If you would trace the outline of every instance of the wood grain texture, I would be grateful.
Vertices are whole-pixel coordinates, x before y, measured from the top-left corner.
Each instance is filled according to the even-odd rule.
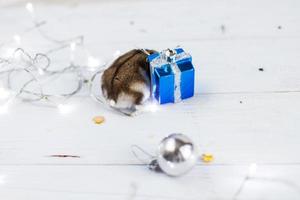
[[[177,0],[173,1],[105,1],[86,3],[76,1],[71,7],[69,3],[63,5],[36,3],[37,15],[49,22],[42,29],[55,38],[67,38],[81,34],[85,36],[86,47],[93,56],[101,58],[107,62],[111,62],[113,53],[117,50],[124,52],[135,47],[144,47],[159,49],[181,45],[191,53],[196,67],[196,93],[195,97],[175,105],[170,104],[160,107],[157,113],[145,113],[134,118],[126,117],[105,108],[88,97],[85,91],[68,102],[74,109],[70,114],[60,114],[57,109],[27,104],[16,100],[10,107],[8,113],[0,115],[0,199],[10,200],[23,199],[117,199],[159,200],[164,199],[231,199],[245,176],[251,163],[258,163],[256,176],[264,179],[260,181],[248,181],[239,199],[299,199],[300,159],[298,155],[300,140],[300,117],[299,113],[300,107],[300,2],[296,0],[282,1],[278,0],[248,1],[239,2],[234,0],[209,1],[193,0],[185,2]],[[130,148],[132,144],[139,145],[151,154],[155,154],[157,145],[165,135],[176,132],[181,132],[191,136],[202,152],[212,153],[216,160],[210,165],[204,165],[200,161],[195,169],[185,176],[175,179],[148,171],[133,155]],[[22,6],[7,7],[6,3],[0,10],[0,44],[25,29],[32,26],[30,18]],[[42,52],[55,46],[41,39],[35,30],[22,36],[22,46],[32,52]],[[73,87],[72,77],[67,76],[57,81],[49,91],[68,90]],[[65,50],[52,56],[54,66],[58,68],[69,63],[69,51]],[[92,118],[99,115],[105,116],[105,123],[98,125],[93,123]],[[51,157],[51,155],[72,155],[76,157]],[[6,45],[0,49],[0,53],[10,46]],[[178,15],[170,15],[171,11]]]
[[[248,166],[198,166],[190,173],[185,176],[177,178],[171,178],[161,174],[156,174],[147,170],[144,166],[37,166],[7,166],[0,169],[6,176],[0,176],[2,181],[0,195],[8,200],[13,200],[23,198],[34,199],[38,199],[42,198],[48,200],[55,198],[64,199],[125,199],[150,200],[154,199],[163,200],[186,200],[209,199],[219,199],[224,200],[231,199],[247,172]],[[289,183],[297,182],[297,177],[299,177],[299,166],[259,166],[257,171],[256,178],[246,183],[245,188],[240,195],[238,199],[260,199],[262,196],[265,199],[297,199],[299,192],[297,186],[291,185]],[[274,179],[274,175],[276,175],[276,180],[288,180],[287,184],[280,182],[270,182],[266,180]]]
[[[299,107],[299,93],[289,93],[284,94],[255,94],[199,95],[194,98],[176,105],[166,105],[155,113],[145,113],[132,119],[104,109],[88,98],[74,99],[69,104],[75,107],[72,113],[63,115],[54,108],[42,109],[29,105],[20,104],[10,110],[10,113],[5,118],[2,116],[0,128],[8,131],[0,141],[1,152],[0,156],[2,164],[68,163],[111,164],[135,164],[139,163],[132,154],[130,148],[131,144],[137,144],[154,154],[155,149],[161,138],[172,132],[180,132],[190,135],[200,147],[203,152],[213,152],[216,157],[216,163],[224,164],[229,163],[249,163],[253,162],[264,163],[289,163],[293,162],[300,163],[297,151],[300,138],[297,132],[299,125],[297,119],[299,114],[293,110]],[[58,159],[47,156],[57,154],[80,155],[81,159]],[[93,117],[100,114],[105,114],[106,120],[105,124],[97,125],[92,121]],[[281,107],[292,103],[293,108]],[[275,147],[269,149],[270,145]],[[144,124],[146,120],[148,125]]]

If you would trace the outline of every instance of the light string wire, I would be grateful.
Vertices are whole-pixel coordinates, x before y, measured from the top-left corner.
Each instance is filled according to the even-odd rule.
[[[83,84],[83,80],[82,75],[79,71],[80,66],[76,66],[72,64],[60,70],[52,71],[49,69],[51,65],[51,61],[46,52],[46,54],[39,53],[32,57],[22,48],[18,48],[14,51],[12,59],[5,59],[1,58],[1,63],[7,66],[13,66],[12,68],[4,71],[0,72],[2,74],[7,74],[7,88],[13,91],[12,82],[14,81],[13,74],[21,71],[27,73],[31,78],[29,81],[25,82],[15,96],[21,98],[26,101],[35,101],[44,100],[54,103],[50,98],[55,96],[56,97],[62,97],[67,99],[78,93],[81,89]],[[53,95],[49,94],[45,94],[43,91],[42,85],[39,80],[40,76],[36,75],[36,71],[38,71],[40,75],[45,76],[61,75],[67,72],[73,72],[77,73],[78,85],[75,90],[69,93],[61,94],[55,94]],[[25,56],[25,66],[24,64],[20,66],[15,60],[17,54],[22,56],[24,58]],[[28,90],[27,87],[31,85],[35,81],[39,87],[39,92],[33,91]],[[47,62],[46,66],[42,68],[38,66],[38,58],[44,58]],[[32,96],[39,97],[34,99],[30,98],[27,98],[21,95],[25,93]],[[58,50],[51,50],[52,53]],[[39,26],[36,26],[38,30]]]
[[[64,40],[59,40],[50,36],[44,32],[41,28],[47,24],[47,21],[42,20],[42,21],[37,20],[34,10],[33,4],[28,3],[26,6],[27,10],[31,13],[33,26],[26,29],[16,37],[0,44],[0,48],[1,48],[12,43],[17,39],[35,30],[37,30],[42,38],[59,46],[42,53],[38,53],[33,57],[22,48],[16,48],[10,58],[0,57],[0,69],[4,68],[5,69],[0,71],[0,76],[6,75],[7,88],[13,92],[14,74],[25,72],[30,77],[13,96],[14,97],[7,100],[6,104],[10,103],[15,98],[20,98],[25,101],[30,102],[38,102],[44,100],[60,108],[61,104],[51,99],[54,97],[59,97],[64,99],[63,102],[77,94],[82,90],[85,79],[81,70],[88,67],[84,65],[76,65],[72,59],[70,64],[60,70],[52,70],[50,69],[52,61],[48,56],[51,54],[67,48],[71,48],[71,57],[76,46],[84,46],[84,37],[82,35]],[[40,76],[47,77],[45,76],[51,77],[55,75],[62,75],[70,72],[76,74],[77,84],[74,90],[68,93],[54,94],[48,94],[44,92],[43,85],[40,81]],[[249,181],[253,182],[258,181],[262,182],[279,183],[293,189],[300,195],[300,189],[298,185],[285,179],[281,179],[252,176],[250,171],[245,177],[233,197],[233,200],[237,200],[245,190],[246,186]],[[96,95],[93,91],[94,82],[99,75],[101,77],[105,69],[105,65],[100,65],[96,66],[97,70],[88,81],[89,93],[94,100],[109,108],[111,108],[126,115],[131,115],[131,113],[126,111],[111,107],[106,102],[102,95]],[[132,145],[131,150],[134,156],[143,164],[148,164],[151,168],[151,162],[155,157],[136,145]],[[26,63],[25,65],[20,65],[16,60],[17,55],[25,57]],[[149,159],[146,161],[138,156],[137,151],[144,153]],[[38,91],[29,90],[28,87],[34,83],[36,83],[38,87]],[[46,65],[43,67],[38,66],[40,58],[46,60]],[[35,98],[30,98],[21,95],[26,94]],[[149,54],[145,49],[141,49],[144,53]],[[256,168],[255,165],[251,165],[250,168]]]
[[[248,171],[246,175],[243,179],[237,190],[234,194],[232,199],[234,200],[238,200],[241,195],[245,190],[246,186],[248,182],[260,182],[277,183],[285,186],[293,190],[300,195],[300,186],[299,186],[293,182],[285,179],[276,178],[262,177],[256,176],[255,174],[257,170],[257,165],[256,163],[252,163],[249,167]]]
[[[137,145],[133,144],[135,145],[131,145],[131,151],[135,158],[141,162],[141,164],[146,165],[147,165],[149,170],[161,173],[162,171],[158,163],[157,156],[155,156],[151,154],[145,150],[141,147]],[[137,153],[139,152],[147,156],[147,160],[146,158],[141,159],[143,158]]]
[[[232,200],[238,200],[241,195],[245,190],[248,182],[260,182],[273,183],[277,183],[285,186],[293,190],[300,195],[300,186],[289,180],[280,178],[262,177],[257,176],[255,175],[257,170],[257,165],[256,163],[252,163],[249,167],[248,171],[246,175],[243,179],[237,190],[234,194]],[[141,162],[142,164],[146,164],[150,170],[156,171],[157,172],[161,172],[161,170],[157,162],[157,157],[149,153],[141,147],[137,145],[133,144],[135,145],[131,145],[131,151],[135,158]],[[142,159],[138,152],[139,152],[147,156],[147,159]]]
[[[84,83],[88,83],[89,90],[89,94],[94,100],[108,108],[111,108],[125,115],[131,115],[132,112],[116,108],[110,106],[103,97],[101,89],[99,94],[97,96],[93,90],[94,82],[98,76],[102,76],[107,65],[95,63],[98,65],[93,64],[93,71],[96,71],[91,77],[86,79],[83,74],[87,71],[89,66],[85,65],[77,65],[74,61],[74,52],[77,46],[81,46],[87,54],[88,51],[84,48],[84,36],[79,36],[63,40],[59,40],[45,33],[45,32],[40,28],[48,23],[44,20],[37,20],[34,8],[31,3],[27,3],[26,8],[31,15],[33,25],[35,26],[26,29],[18,36],[19,40],[23,36],[31,31],[36,30],[42,38],[58,46],[49,50],[44,53],[37,53],[33,57],[21,47],[17,47],[9,58],[0,57],[0,75],[6,75],[7,88],[10,92],[14,91],[14,96],[8,99],[6,103],[7,104],[17,97],[27,102],[35,102],[46,101],[59,108],[63,106],[65,101],[77,94],[82,90]],[[53,78],[55,75],[60,76],[67,73],[72,73],[76,75],[77,84],[74,90],[68,93],[54,94],[48,94],[44,92],[43,84],[41,83],[40,79]],[[69,65],[59,70],[51,70],[52,61],[49,56],[51,54],[70,47],[71,52],[70,56],[71,60]],[[15,92],[12,85],[16,81],[14,77],[22,72],[26,74],[31,78],[23,84],[17,92]],[[14,38],[0,44],[0,48],[13,42],[14,42]],[[35,83],[38,87],[37,91],[28,89]],[[17,58],[20,57],[25,58],[25,63],[20,64]],[[42,67],[38,65],[40,60],[46,61],[46,65]],[[53,98],[60,98],[64,100],[57,102]],[[90,59],[96,59],[88,57]]]
[[[143,164],[149,164],[152,160],[156,158],[157,157],[149,153],[141,147],[137,145],[133,144],[135,145],[131,145],[131,151],[133,155],[134,155],[137,160],[138,160]],[[142,159],[138,154],[137,151],[138,153],[138,151],[142,153],[147,156],[147,161],[146,159]]]
[[[131,115],[135,112],[127,109],[122,109],[110,106],[109,102],[108,104],[107,102],[103,96],[104,95],[96,95],[94,91],[93,92],[94,83],[96,79],[99,75],[101,78],[105,69],[100,69],[100,70],[93,74],[90,80],[88,81],[89,85],[89,93],[93,100],[94,100],[99,103],[101,103],[104,107],[112,109],[126,116],[133,116]],[[100,89],[101,92],[99,93],[103,94],[102,91],[102,89]]]

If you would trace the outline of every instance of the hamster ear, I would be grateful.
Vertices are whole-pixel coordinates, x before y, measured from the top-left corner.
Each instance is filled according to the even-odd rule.
[[[151,54],[156,53],[158,52],[155,50],[146,49],[147,52]]]

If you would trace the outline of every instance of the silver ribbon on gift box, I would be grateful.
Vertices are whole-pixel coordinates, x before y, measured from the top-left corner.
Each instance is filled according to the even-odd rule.
[[[181,101],[181,87],[180,89],[181,81],[181,71],[178,66],[177,63],[180,61],[192,57],[187,53],[185,52],[177,53],[176,50],[167,49],[167,50],[162,51],[159,55],[150,62],[151,70],[151,82],[153,89],[152,94],[156,86],[152,76],[154,72],[154,68],[158,68],[162,67],[166,65],[170,65],[171,69],[174,74],[175,78],[174,85],[174,99],[175,103]]]

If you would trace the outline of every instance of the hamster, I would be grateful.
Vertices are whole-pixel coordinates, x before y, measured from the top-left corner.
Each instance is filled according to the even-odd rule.
[[[102,76],[101,81],[101,86],[103,95],[109,104],[111,106],[118,109],[128,109],[134,111],[136,111],[140,105],[142,105],[150,96],[150,67],[147,61],[147,52],[151,54],[157,51],[147,49],[145,53],[143,50],[135,49],[122,55],[112,63],[112,65],[105,70]]]

